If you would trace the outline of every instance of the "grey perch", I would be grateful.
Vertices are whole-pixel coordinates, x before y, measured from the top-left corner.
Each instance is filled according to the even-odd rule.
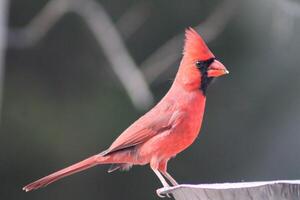
[[[174,187],[162,188],[156,191],[163,195],[172,194],[176,200],[300,200],[300,180],[279,180],[277,181],[255,182],[227,183],[211,184],[189,185],[187,184],[175,186]]]

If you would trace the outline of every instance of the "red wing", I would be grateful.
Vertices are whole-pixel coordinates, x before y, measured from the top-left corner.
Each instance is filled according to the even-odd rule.
[[[137,121],[128,128],[115,140],[107,151],[103,152],[104,154],[108,154],[113,152],[119,150],[134,146],[138,144],[142,143],[148,140],[154,136],[162,132],[171,128],[171,124],[169,123],[172,116],[172,113],[165,113],[161,115],[158,114],[152,117],[151,115],[146,115],[137,120]]]

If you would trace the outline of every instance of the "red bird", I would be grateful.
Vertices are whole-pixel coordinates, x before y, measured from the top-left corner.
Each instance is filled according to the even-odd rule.
[[[118,169],[122,170],[126,170],[135,165],[145,165],[149,163],[151,168],[158,177],[164,186],[169,186],[164,177],[173,185],[177,185],[177,183],[167,171],[167,164],[169,160],[191,145],[198,135],[200,130],[204,113],[206,98],[206,89],[213,78],[229,73],[223,64],[217,60],[198,33],[191,28],[186,30],[185,37],[186,37],[182,60],[175,79],[169,91],[157,105],[126,129],[112,144],[108,149],[84,160],[40,179],[24,187],[23,190],[28,191],[34,190],[45,186],[62,178],[94,166],[102,164],[112,164],[108,172],[114,171]]]

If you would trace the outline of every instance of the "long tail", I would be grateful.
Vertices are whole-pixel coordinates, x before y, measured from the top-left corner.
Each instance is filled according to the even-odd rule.
[[[39,188],[44,187],[51,183],[56,181],[62,178],[73,174],[84,170],[90,168],[99,164],[102,164],[109,163],[109,156],[106,156],[94,155],[82,161],[72,165],[68,167],[51,174],[36,181],[27,185],[22,189],[26,191],[27,192],[33,190],[35,190]]]

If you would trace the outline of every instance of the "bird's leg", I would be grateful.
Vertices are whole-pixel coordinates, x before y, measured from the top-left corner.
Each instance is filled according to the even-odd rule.
[[[164,179],[163,175],[159,172],[158,168],[159,164],[156,159],[154,159],[150,162],[150,166],[151,168],[159,179],[163,186],[165,187],[169,187],[169,185],[165,179]],[[161,189],[163,188],[156,190],[157,195],[162,198],[166,197],[161,194]],[[167,194],[166,196],[170,198],[171,197]]]
[[[155,169],[152,169],[159,179],[164,187],[169,187],[169,185],[159,171]]]
[[[174,178],[167,172],[167,164],[168,160],[164,160],[160,162],[159,165],[159,169],[160,173],[162,173],[170,182],[173,186],[179,185],[178,184]]]
[[[159,179],[164,187],[169,187],[169,185],[161,174],[157,169],[152,169]],[[161,190],[159,189],[157,190],[156,191],[157,195],[162,198],[166,197],[165,196],[161,194]],[[166,194],[167,197],[170,198],[169,194]]]
[[[164,172],[160,172],[173,184],[171,185],[175,186],[179,185],[175,179],[166,171]]]

